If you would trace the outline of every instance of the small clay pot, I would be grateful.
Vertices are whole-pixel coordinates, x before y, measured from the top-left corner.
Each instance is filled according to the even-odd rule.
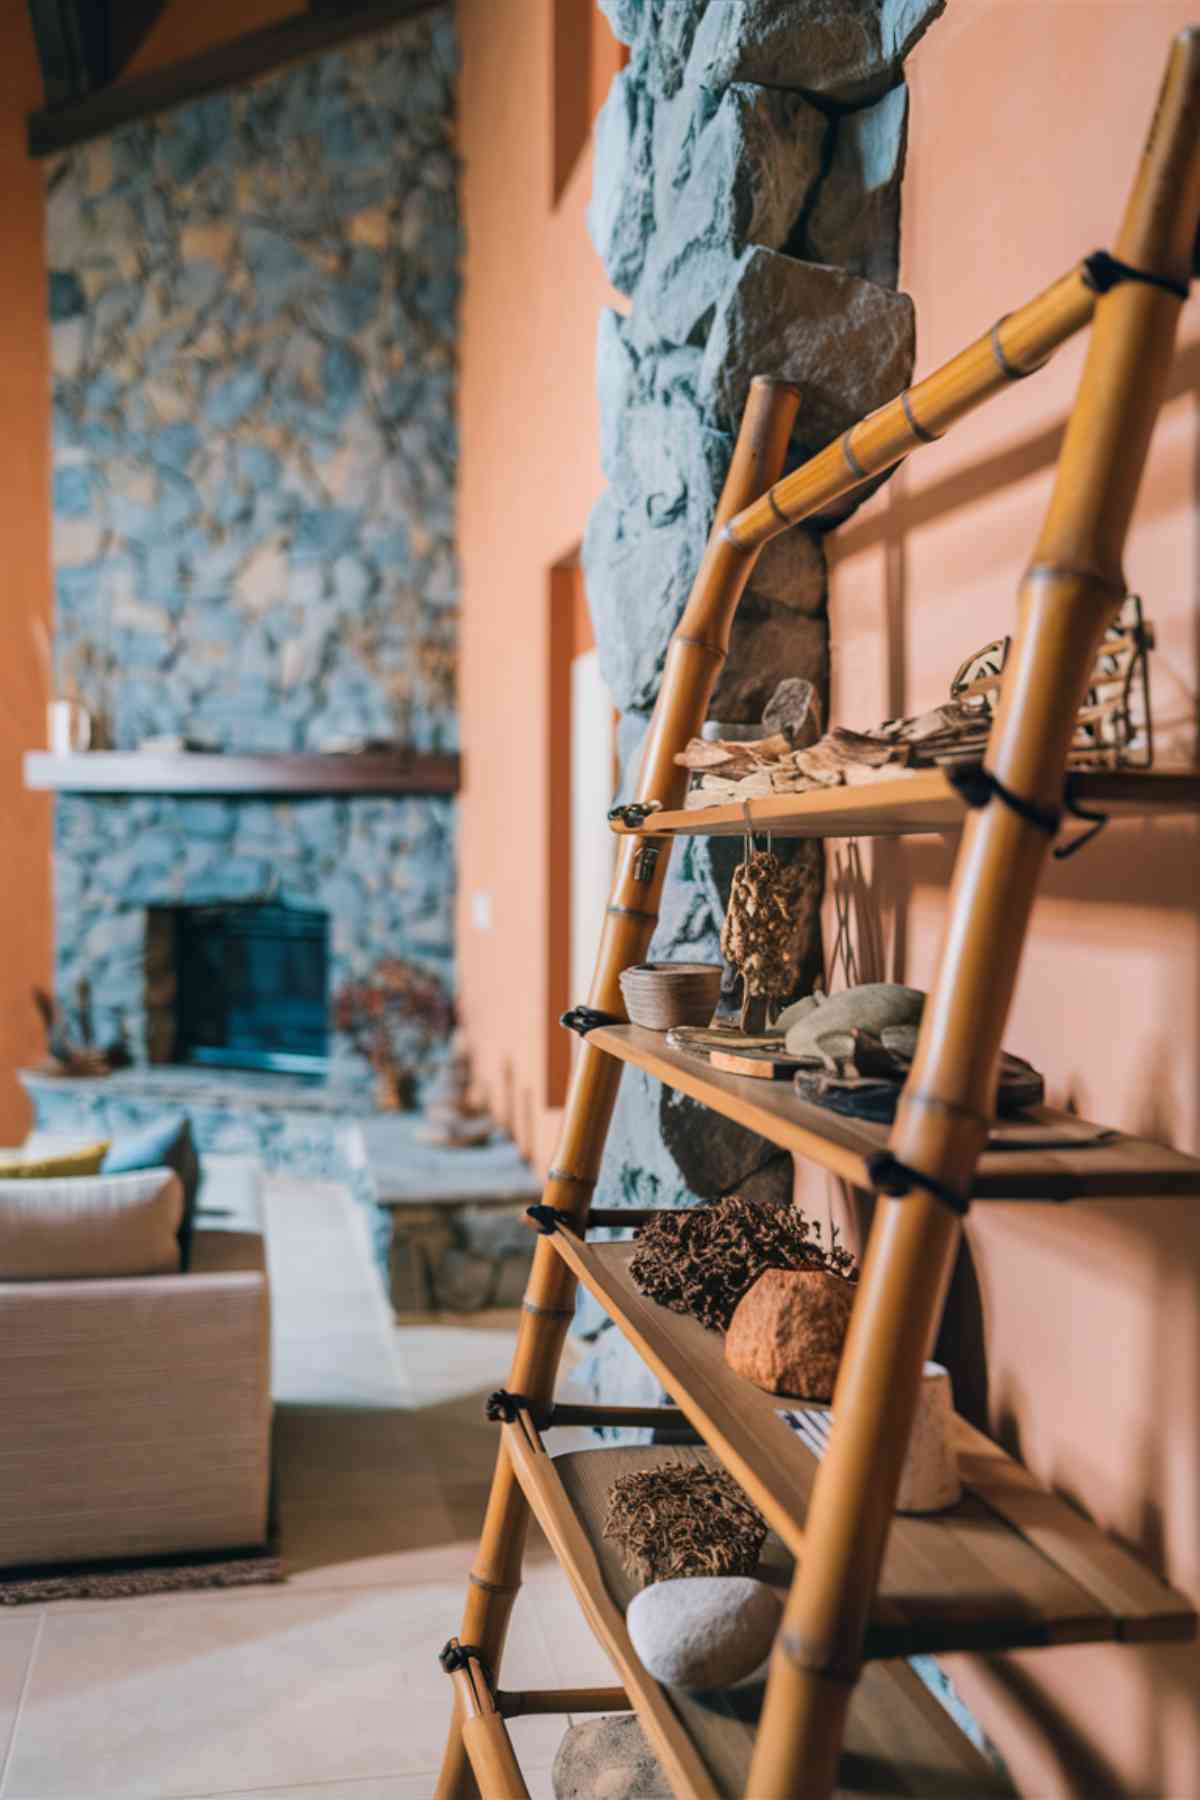
[[[766,1391],[791,1397],[825,1401],[831,1399],[840,1356],[850,1318],[855,1289],[845,1278],[827,1271],[768,1269],[760,1276],[736,1307],[725,1338],[725,1359],[735,1371]]]
[[[634,965],[620,974],[621,989],[630,1020],[638,1025],[661,1032],[676,1026],[705,1026],[710,1022],[719,1000],[722,965],[678,962]]]

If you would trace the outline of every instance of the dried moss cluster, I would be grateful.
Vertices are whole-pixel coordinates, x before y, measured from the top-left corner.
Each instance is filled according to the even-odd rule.
[[[818,1238],[819,1229],[792,1205],[762,1205],[733,1195],[706,1207],[659,1214],[640,1229],[630,1271],[639,1289],[650,1298],[676,1312],[691,1314],[710,1329],[727,1330],[737,1304],[766,1268],[820,1270],[855,1279],[853,1258],[834,1241],[827,1251]]]
[[[766,1522],[725,1469],[684,1462],[628,1473],[617,1478],[609,1492],[604,1537],[618,1544],[628,1574],[646,1583],[691,1576],[750,1575],[756,1568],[767,1531]]]

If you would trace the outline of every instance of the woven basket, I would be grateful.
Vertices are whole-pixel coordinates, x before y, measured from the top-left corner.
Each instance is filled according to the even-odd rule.
[[[630,1020],[637,1025],[659,1031],[682,1025],[704,1026],[709,1023],[718,1003],[722,974],[721,965],[678,962],[636,965],[626,969],[620,974],[620,984]]]

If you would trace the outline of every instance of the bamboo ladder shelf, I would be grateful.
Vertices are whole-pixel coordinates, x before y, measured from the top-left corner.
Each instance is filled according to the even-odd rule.
[[[1011,1791],[907,1667],[909,1655],[1111,1640],[1132,1644],[1194,1637],[1195,1608],[960,1419],[957,1424],[965,1499],[937,1517],[894,1518],[893,1506],[920,1380],[967,1203],[1200,1193],[1200,1160],[1122,1133],[1062,1148],[1064,1116],[1049,1109],[990,1134],[995,1065],[1042,865],[1058,823],[1071,730],[1098,644],[1125,591],[1120,558],[1188,284],[1200,220],[1200,30],[1177,37],[1114,253],[1091,256],[940,369],[780,480],[799,395],[783,382],[754,382],[708,548],[671,647],[619,859],[588,1006],[567,1017],[583,1038],[538,1222],[539,1237],[508,1385],[488,1405],[501,1433],[496,1470],[460,1632],[444,1650],[455,1706],[437,1800],[507,1800],[527,1794],[505,1721],[526,1713],[636,1710],[676,1795],[701,1800],[823,1800],[829,1795],[979,1796]],[[1090,319],[1091,342],[1046,524],[1021,590],[1020,620],[987,753],[988,803],[971,811],[938,769],[900,780],[752,801],[753,825],[780,835],[824,837],[962,831],[942,961],[920,1032],[917,1056],[891,1132],[809,1106],[769,1083],[714,1072],[627,1023],[617,977],[649,948],[670,847],[677,836],[742,834],[743,807],[682,810],[685,777],[673,757],[700,730],[739,600],[762,545],[941,434],[980,402],[1036,368]],[[588,1241],[588,1228],[630,1227],[648,1215],[590,1205],[621,1071],[627,1062],[879,1197],[829,1422],[798,1435],[779,1415],[780,1402],[733,1374],[713,1333],[648,1301],[631,1281],[629,1243]],[[679,1456],[719,1459],[771,1523],[767,1575],[788,1590],[766,1688],[705,1697],[658,1686],[639,1665],[624,1624],[632,1584],[601,1532],[607,1491],[617,1473]],[[514,1695],[496,1684],[531,1515],[541,1524],[622,1686]],[[592,1294],[676,1402],[674,1408],[556,1407],[554,1382],[579,1283]],[[1200,807],[1200,773],[1090,772],[1074,779],[1073,796],[1119,818],[1170,816]],[[597,1449],[552,1458],[541,1433],[566,1424],[690,1427],[699,1447]]]

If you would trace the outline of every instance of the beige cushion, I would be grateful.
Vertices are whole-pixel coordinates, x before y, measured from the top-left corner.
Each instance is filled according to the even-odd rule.
[[[0,1179],[0,1281],[28,1281],[144,1275],[178,1272],[181,1263],[177,1235],[183,1208],[183,1192],[178,1176],[166,1168],[138,1172],[33,1181]]]

